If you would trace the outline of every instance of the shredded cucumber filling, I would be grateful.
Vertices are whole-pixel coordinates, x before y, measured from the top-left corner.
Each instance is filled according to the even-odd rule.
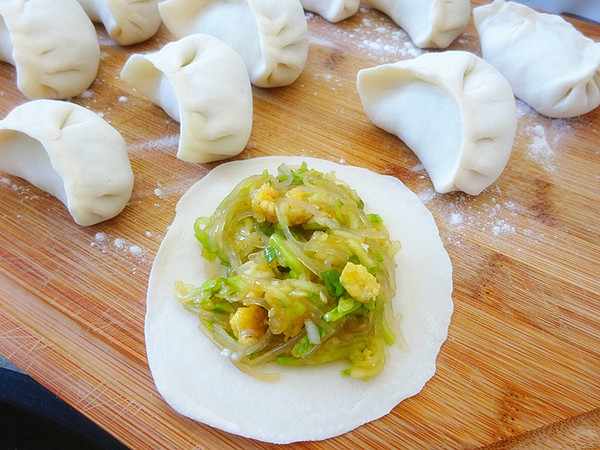
[[[210,279],[199,286],[175,282],[175,297],[190,311],[199,316],[202,330],[236,366],[254,375],[257,366],[274,361],[284,365],[316,365],[342,360],[350,365],[341,375],[368,380],[381,372],[385,364],[386,346],[392,345],[399,334],[390,308],[395,292],[395,253],[400,250],[400,243],[391,239],[380,215],[364,213],[364,204],[355,191],[335,177],[335,173],[324,173],[311,169],[305,163],[298,167],[279,166],[277,176],[266,172],[241,181],[209,217],[198,217],[192,231],[200,244],[211,274]]]

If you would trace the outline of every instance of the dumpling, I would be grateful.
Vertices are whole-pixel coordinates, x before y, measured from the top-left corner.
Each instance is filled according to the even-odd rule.
[[[291,84],[300,75],[306,63],[308,52],[308,29],[305,15],[299,0],[221,0],[167,0],[159,4],[159,9],[162,19],[169,31],[178,38],[195,33],[209,34],[223,40],[242,56],[253,84],[260,87],[277,87]]]
[[[180,123],[180,136],[177,158],[193,163],[205,163],[237,155],[245,148],[251,132],[253,116],[253,106],[251,84],[243,61],[235,51],[218,39],[208,35],[194,34],[166,45],[156,53],[131,55],[121,71],[121,78],[162,108],[174,119]]]
[[[470,0],[366,0],[366,3],[372,7],[381,11],[390,17],[393,21],[407,32],[415,45],[421,48],[446,48],[465,30],[470,18]]]
[[[100,59],[100,49],[95,28],[79,3],[75,0],[2,0],[0,4],[0,60],[16,66],[17,84],[20,91],[30,99],[50,98],[55,99],[64,99],[76,96],[85,91],[96,78]]]
[[[0,123],[0,170],[25,179],[39,188],[53,195],[66,205],[75,222],[83,226],[88,226],[115,217],[124,209],[132,193],[134,178],[127,152],[126,143],[120,134],[97,114],[81,106],[66,101],[42,99],[28,102],[13,109]]]
[[[482,50],[482,57],[493,65],[503,74],[510,84],[516,96],[544,115],[555,118],[566,118],[585,114],[600,105],[600,44],[586,37],[558,15],[539,13],[527,6],[502,0],[495,0],[493,3],[473,9],[474,22],[480,37]]]
[[[177,204],[175,218],[163,240],[154,260],[148,284],[145,324],[145,339],[149,365],[158,391],[175,410],[193,419],[235,434],[267,442],[282,444],[299,441],[320,440],[340,435],[388,413],[401,401],[418,393],[435,373],[435,360],[447,336],[453,310],[452,293],[452,266],[432,216],[420,199],[396,178],[377,174],[365,169],[313,158],[275,156],[254,158],[220,164],[189,189]],[[300,367],[280,365],[259,368],[267,373],[279,372],[280,381],[266,382],[242,372],[224,357],[198,326],[198,317],[188,312],[174,297],[174,282],[180,280],[198,285],[210,277],[194,235],[194,223],[198,217],[211,215],[225,196],[244,178],[268,171],[273,174],[281,164],[299,166],[304,163],[320,172],[335,172],[336,178],[347,181],[364,202],[366,211],[380,213],[390,233],[390,239],[402,241],[402,249],[396,256],[397,267],[395,272],[397,292],[392,301],[394,313],[401,315],[400,329],[406,345],[390,345],[383,372],[367,382],[339,374],[347,365],[337,363]]]
[[[318,14],[330,22],[335,23],[350,17],[358,11],[360,4],[360,0],[301,0],[301,3],[304,9]]]
[[[478,194],[497,179],[503,170],[510,156],[516,131],[517,118],[515,100],[509,84],[493,66],[471,53],[462,51],[447,51],[440,53],[428,53],[411,60],[364,69],[358,72],[357,82],[358,92],[366,114],[374,124],[399,137],[420,159],[427,171],[437,191],[443,193],[458,190],[474,195]]]
[[[161,19],[158,9],[158,0],[78,0],[92,21],[103,23],[110,37],[116,42],[122,45],[129,45],[139,43],[144,41],[155,35],[161,23]]]

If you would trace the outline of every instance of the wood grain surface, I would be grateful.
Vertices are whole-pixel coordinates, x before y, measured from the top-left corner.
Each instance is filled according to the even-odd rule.
[[[437,194],[417,157],[399,139],[376,128],[364,114],[356,90],[356,73],[363,68],[414,57],[422,53],[395,24],[379,12],[363,7],[356,16],[335,25],[309,13],[310,49],[306,69],[292,86],[274,89],[254,89],[254,124],[249,144],[237,160],[267,155],[305,155],[363,167],[399,178],[422,199],[433,214],[453,264],[455,311],[447,340],[437,360],[437,372],[420,394],[401,403],[387,416],[332,440],[291,444],[290,448],[471,448],[494,444],[498,448],[534,447],[589,448],[600,446],[598,411],[600,404],[600,109],[574,119],[552,121],[518,101],[519,122],[513,152],[502,177],[480,195]],[[143,332],[147,282],[154,256],[174,215],[175,204],[186,189],[220,163],[193,165],[175,158],[179,128],[163,111],[118,79],[120,70],[129,54],[156,50],[173,38],[163,27],[148,43],[124,48],[113,43],[99,24],[102,59],[98,78],[85,94],[71,100],[99,113],[125,137],[135,178],[134,193],[125,210],[116,218],[88,228],[76,225],[61,202],[17,178],[0,172],[0,353],[130,447],[138,449],[173,448],[270,448],[274,446],[231,435],[195,422],[175,413],[156,392],[147,364]],[[27,100],[16,88],[15,68],[5,63],[0,64],[0,116]],[[450,48],[480,53],[479,40],[472,23]],[[587,36],[600,42],[600,26],[571,20]]]

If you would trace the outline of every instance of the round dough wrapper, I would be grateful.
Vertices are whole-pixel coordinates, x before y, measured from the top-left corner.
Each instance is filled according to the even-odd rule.
[[[262,157],[222,164],[190,188],[177,205],[175,218],[156,255],[149,281],[145,333],[149,365],[158,390],[167,402],[179,413],[214,427],[246,437],[279,444],[334,437],[387,414],[401,401],[418,393],[434,374],[437,355],[446,338],[453,309],[451,262],[443,246],[433,217],[417,196],[395,178],[376,174],[367,170],[312,158],[296,157]],[[268,169],[273,174],[281,163],[299,166],[304,160],[310,167],[323,172],[335,171],[337,178],[346,181],[364,199],[366,211],[379,213],[390,231],[391,238],[402,241],[402,249],[397,255],[397,294],[393,301],[394,314],[401,314],[400,329],[407,344],[404,349],[397,345],[390,346],[386,365],[382,373],[367,382],[342,376],[340,372],[348,364],[338,363],[315,367],[288,367],[275,364],[262,370],[280,373],[280,381],[266,382],[247,375],[232,365],[205,336],[199,328],[199,319],[180,304],[173,296],[174,282],[199,283],[205,280],[205,265],[199,245],[193,234],[193,223],[198,216],[212,214],[220,201],[243,179]]]

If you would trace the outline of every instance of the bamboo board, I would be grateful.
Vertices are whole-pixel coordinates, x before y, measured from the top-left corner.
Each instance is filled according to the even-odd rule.
[[[416,448],[465,448],[488,445],[513,437],[505,446],[535,442],[568,446],[594,441],[599,446],[600,369],[600,229],[600,109],[572,120],[553,120],[540,116],[518,101],[519,123],[513,153],[501,178],[479,196],[437,194],[417,158],[398,139],[374,127],[364,114],[355,88],[358,69],[414,57],[421,53],[398,27],[380,13],[363,7],[355,17],[333,25],[309,13],[310,49],[307,68],[292,86],[270,90],[254,88],[254,126],[247,148],[237,159],[268,155],[305,155],[368,168],[376,172],[396,176],[421,197],[433,214],[453,264],[455,311],[447,340],[439,356],[437,373],[420,394],[403,402],[385,417],[332,440],[293,444],[291,448],[346,448],[365,447]],[[103,58],[97,80],[84,95],[72,100],[97,112],[122,133],[126,141],[135,177],[134,193],[126,209],[117,218],[91,227],[77,227],[61,202],[17,178],[0,174],[0,353],[132,448],[272,448],[267,444],[240,438],[186,419],[170,409],[156,391],[146,361],[143,333],[146,286],[154,255],[174,215],[174,205],[187,188],[218,164],[192,165],[175,158],[179,126],[159,108],[137,94],[117,77],[129,53],[155,51],[172,38],[164,28],[147,43],[126,48],[115,45],[98,25]],[[0,64],[0,116],[27,100],[16,89],[14,67]],[[480,53],[478,36],[472,24],[450,48]],[[587,36],[600,42],[600,26],[572,21]]]

